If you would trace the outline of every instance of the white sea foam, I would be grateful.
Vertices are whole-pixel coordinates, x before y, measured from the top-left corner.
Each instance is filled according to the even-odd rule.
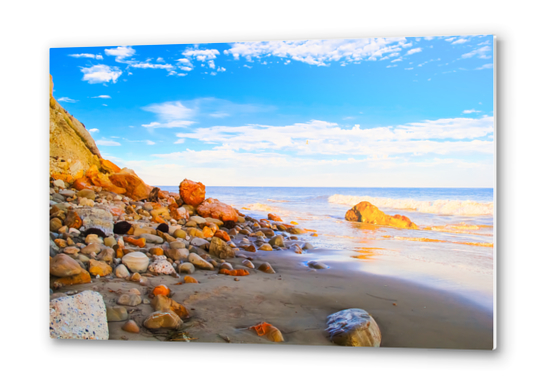
[[[399,199],[383,198],[367,196],[353,196],[334,194],[327,199],[329,203],[353,206],[363,201],[367,201],[379,208],[390,208],[395,209],[416,211],[424,213],[428,213],[450,215],[493,215],[494,202],[484,203],[467,200],[465,201],[459,200],[446,200],[424,201],[419,201],[411,199]]]

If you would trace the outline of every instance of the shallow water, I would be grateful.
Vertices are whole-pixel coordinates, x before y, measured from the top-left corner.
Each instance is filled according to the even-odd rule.
[[[352,268],[359,268],[371,273],[402,278],[432,287],[460,294],[488,309],[493,309],[493,274],[494,266],[493,243],[493,190],[489,188],[480,189],[460,188],[304,188],[282,187],[207,187],[207,196],[216,198],[235,207],[247,215],[262,219],[270,212],[280,215],[285,223],[297,222],[300,227],[316,231],[317,237],[310,234],[298,236],[321,249],[343,250],[348,252],[333,253],[317,252],[318,258],[345,262]],[[343,218],[347,210],[361,201],[369,201],[387,214],[400,214],[408,217],[421,228],[417,230],[398,229],[348,222]],[[178,192],[178,187],[160,187],[165,190]]]

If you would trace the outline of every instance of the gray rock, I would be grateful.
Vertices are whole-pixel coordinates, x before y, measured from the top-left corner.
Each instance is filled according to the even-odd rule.
[[[184,262],[186,263],[181,264],[178,269],[179,273],[182,273],[191,274],[195,272],[195,267],[193,264],[189,262]]]
[[[186,243],[185,245],[184,241],[178,240],[177,241],[171,242],[169,244],[170,248],[175,249],[182,249],[186,248]]]
[[[308,264],[309,267],[316,269],[325,269],[329,268],[327,265],[321,262],[315,261],[309,261]]]
[[[203,259],[198,255],[194,253],[190,253],[188,257],[188,261],[193,264],[200,269],[208,270],[212,270],[214,269],[213,265]]]
[[[165,251],[166,256],[176,261],[182,260],[183,261],[188,259],[189,251],[188,249],[184,248],[180,249],[169,249]]]
[[[128,319],[128,314],[126,308],[121,306],[115,306],[111,307],[107,307],[107,321],[109,322],[113,322],[124,321]]]
[[[140,238],[145,238],[148,243],[162,244],[165,241],[159,236],[146,233],[142,233],[141,235],[140,233]]]
[[[191,244],[198,247],[203,247],[210,244],[209,243],[207,240],[200,238],[196,237],[192,239],[190,243]]]
[[[282,235],[275,235],[277,236],[273,236],[269,241],[269,244],[272,246],[281,247],[285,247],[284,238]]]
[[[109,340],[109,332],[107,322],[106,307],[102,295],[97,292],[91,291],[84,291],[80,293],[72,296],[60,297],[50,301],[50,337],[61,339],[84,339]]]
[[[304,250],[310,250],[314,249],[314,246],[311,244],[307,242],[307,243],[304,244],[302,248]]]
[[[375,320],[364,309],[352,308],[335,313],[327,317],[327,327],[326,331],[329,335],[331,341],[338,345],[364,347],[362,346],[375,347],[379,347],[381,342],[381,335],[380,330]]]
[[[121,305],[132,306],[136,306],[140,304],[141,304],[142,300],[140,295],[136,294],[123,294],[117,299],[117,304]]]
[[[126,278],[130,276],[130,274],[128,270],[125,265],[121,264],[117,266],[115,270],[115,275],[119,278]]]
[[[76,192],[72,190],[68,190],[64,189],[59,191],[59,194],[65,197],[72,197],[74,196]]]
[[[74,210],[80,217],[83,221],[83,226],[85,231],[92,228],[100,229],[108,236],[113,234],[113,218],[112,214],[108,211],[101,209],[93,207],[79,207]]]

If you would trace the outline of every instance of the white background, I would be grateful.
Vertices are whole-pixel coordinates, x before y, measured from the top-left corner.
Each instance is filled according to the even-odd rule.
[[[470,383],[474,382],[537,381],[539,364],[541,289],[540,209],[541,97],[540,11],[534,1],[372,1],[198,1],[52,1],[3,2],[0,17],[1,37],[1,86],[0,153],[2,157],[0,279],[3,291],[1,302],[2,381],[11,382],[31,379],[46,382],[100,382],[113,379],[131,382],[151,381],[290,382],[301,380],[305,383],[339,381]],[[103,342],[54,342],[48,338],[47,211],[48,155],[48,48],[72,46],[226,42],[250,40],[445,35],[494,33],[498,38],[498,68],[499,268],[498,349],[492,352],[382,349],[339,349],[287,346],[222,345]]]

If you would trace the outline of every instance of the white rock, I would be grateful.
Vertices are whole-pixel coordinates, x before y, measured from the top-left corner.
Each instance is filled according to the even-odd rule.
[[[133,273],[137,272],[141,273],[146,271],[149,264],[150,260],[146,255],[141,252],[131,252],[125,255],[124,255],[122,259],[122,263]]]
[[[195,246],[199,247],[210,244],[209,241],[205,240],[201,238],[195,237],[196,238],[192,239],[191,244]]]
[[[65,184],[63,180],[57,179],[59,180],[55,180],[53,183],[56,187],[64,189],[65,187],[66,189]]]
[[[335,313],[327,317],[327,331],[332,342],[345,346],[354,346],[361,347],[365,346],[374,347],[379,347],[381,342],[381,335],[380,330],[375,320],[364,309],[352,308]]]
[[[115,275],[119,278],[126,278],[130,276],[130,274],[128,270],[125,265],[121,264],[117,266],[115,270]],[[119,259],[118,259],[119,261],[121,260]],[[117,260],[116,258],[115,260]]]
[[[72,296],[60,297],[50,301],[50,337],[60,339],[84,339],[109,340],[109,333],[106,312],[106,307],[102,296],[98,292],[90,291],[85,291]]]
[[[200,257],[200,256],[194,253],[190,253],[188,257],[188,261],[193,264],[197,267],[201,269],[209,270],[213,270],[214,269],[213,265],[208,262]]]

